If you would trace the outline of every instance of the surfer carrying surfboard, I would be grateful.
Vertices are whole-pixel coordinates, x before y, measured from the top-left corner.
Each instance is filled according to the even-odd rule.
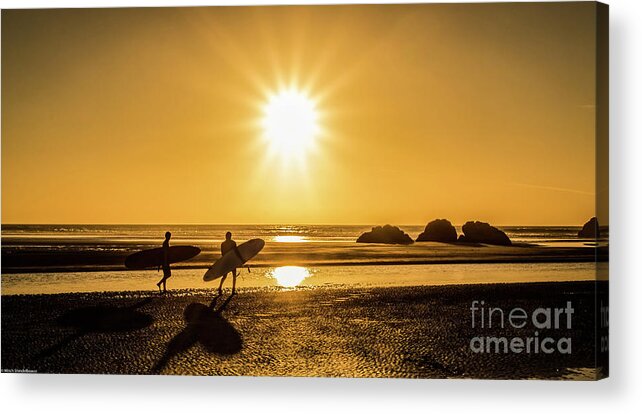
[[[163,257],[162,264],[159,265],[159,271],[161,266],[163,270],[163,278],[156,284],[161,292],[161,283],[163,286],[163,291],[165,294],[167,290],[166,287],[166,281],[171,275],[171,271],[169,263],[169,252],[170,250],[169,241],[171,237],[171,234],[168,230],[165,234],[165,239],[162,246],[163,253]]]
[[[233,251],[236,256],[240,259],[241,263],[246,263],[238,248],[236,242],[232,238],[232,233],[228,231],[225,236],[225,240],[221,245],[221,253],[223,257],[228,251]],[[236,268],[233,268],[231,272],[232,272],[233,276],[233,281],[232,294],[235,294],[235,289],[237,274]],[[226,278],[229,273],[225,273],[222,278],[219,287],[218,291],[219,295],[222,295],[222,287]]]

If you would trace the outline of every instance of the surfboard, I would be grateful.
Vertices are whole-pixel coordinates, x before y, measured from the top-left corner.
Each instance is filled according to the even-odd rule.
[[[125,259],[125,266],[130,269],[141,269],[161,266],[163,262],[163,247],[140,251],[130,255]],[[187,260],[192,258],[199,254],[201,250],[200,248],[193,246],[170,246],[168,260],[170,264]]]
[[[237,248],[243,259],[239,258],[233,250],[228,252],[216,261],[207,271],[203,277],[203,281],[211,281],[219,278],[230,272],[234,269],[240,267],[245,263],[254,257],[262,250],[266,243],[261,239],[253,239],[238,245]]]

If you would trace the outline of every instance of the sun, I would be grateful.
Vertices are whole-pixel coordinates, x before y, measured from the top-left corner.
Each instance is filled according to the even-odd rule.
[[[264,107],[262,125],[264,138],[269,144],[272,152],[286,158],[300,158],[313,148],[319,132],[318,115],[315,101],[304,92],[294,89],[286,89],[270,95]]]

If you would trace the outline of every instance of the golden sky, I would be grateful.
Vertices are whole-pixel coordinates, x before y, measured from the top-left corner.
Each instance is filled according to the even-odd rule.
[[[595,5],[591,3],[334,6],[2,11],[2,223],[323,223],[422,224],[441,216],[459,224],[474,218],[500,225],[580,225],[595,214]],[[285,89],[299,91],[316,104],[319,130],[312,148],[293,162],[271,152],[260,125],[269,97]]]

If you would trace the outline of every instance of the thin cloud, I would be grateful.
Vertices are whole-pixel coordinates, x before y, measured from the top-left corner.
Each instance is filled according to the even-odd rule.
[[[595,192],[589,192],[573,189],[560,187],[548,186],[537,185],[521,183],[511,183],[514,185],[522,187],[532,188],[545,190],[552,191],[570,193],[583,195],[590,196],[595,196]]]

